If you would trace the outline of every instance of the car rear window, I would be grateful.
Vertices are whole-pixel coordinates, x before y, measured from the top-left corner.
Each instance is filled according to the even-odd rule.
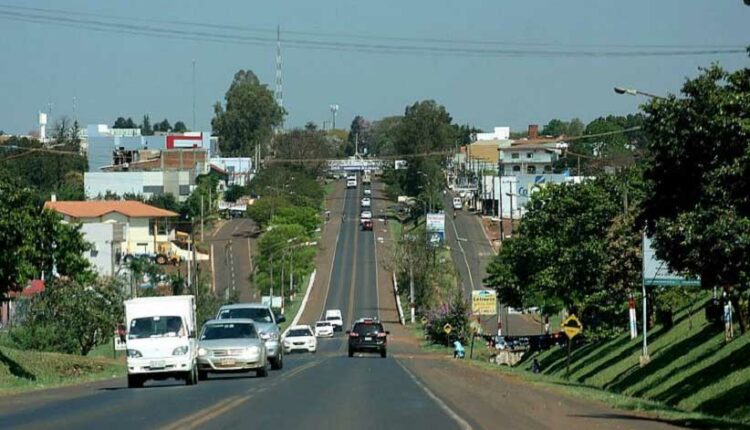
[[[287,336],[290,337],[301,337],[310,336],[312,335],[310,331],[306,329],[297,329],[293,330],[290,330],[290,331]]]
[[[384,331],[380,323],[356,323],[354,327],[354,332],[361,335],[373,335]]]
[[[251,319],[257,322],[266,323],[272,323],[273,321],[271,313],[267,308],[230,308],[230,309],[222,309],[219,315],[219,319],[231,319],[244,318]]]
[[[315,324],[317,325],[315,326],[320,327],[327,327],[331,326],[331,323],[329,322],[319,322]]]
[[[337,320],[341,319],[341,317],[337,316],[329,316],[326,318],[328,321]]]

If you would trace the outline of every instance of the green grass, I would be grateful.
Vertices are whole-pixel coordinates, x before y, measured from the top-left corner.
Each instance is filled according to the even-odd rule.
[[[287,300],[285,304],[284,315],[286,320],[279,325],[282,334],[285,329],[291,325],[292,321],[296,315],[299,310],[307,288],[310,279],[310,275],[308,275],[303,278],[302,287],[298,293],[295,296],[294,300]]]
[[[126,371],[125,367],[121,361],[103,358],[96,358],[54,353],[31,351],[22,351],[0,345],[0,395],[6,395],[24,391],[50,388],[124,376]]]
[[[656,419],[690,427],[711,428],[750,428],[750,335],[740,336],[725,346],[722,329],[708,325],[701,310],[692,317],[694,323],[690,329],[686,312],[677,313],[675,326],[668,332],[657,326],[650,335],[650,347],[651,363],[641,369],[639,365],[641,337],[631,340],[627,334],[602,343],[584,345],[573,351],[570,378],[565,377],[566,349],[554,348],[536,356],[542,367],[542,374],[530,373],[531,357],[527,357],[515,368],[488,363],[489,352],[482,343],[475,343],[474,360],[466,360],[461,363],[512,375],[548,389],[591,400],[598,401],[619,409],[646,412]],[[412,334],[419,339],[422,350],[449,355],[453,349],[440,345],[435,345],[424,339],[424,332],[421,327],[411,327]],[[466,344],[467,359],[470,350]]]

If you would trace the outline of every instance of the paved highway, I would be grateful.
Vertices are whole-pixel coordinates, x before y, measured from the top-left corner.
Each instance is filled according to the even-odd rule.
[[[198,428],[319,429],[429,429],[484,428],[488,429],[625,428],[666,429],[671,427],[649,418],[620,413],[606,407],[539,389],[498,373],[474,367],[442,355],[421,351],[412,335],[399,325],[388,324],[385,328],[391,330],[388,359],[370,355],[347,358],[345,338],[341,333],[332,339],[320,339],[318,353],[287,355],[283,370],[269,372],[268,378],[241,375],[213,376],[195,386],[186,386],[179,382],[149,382],[144,389],[128,389],[122,379],[7,397],[0,404],[0,428],[39,429],[194,429]],[[392,314],[393,297],[376,273],[375,233],[358,228],[360,190],[342,190],[342,209],[346,216],[337,233],[332,266],[317,269],[330,269],[330,282],[325,283],[326,292],[308,304],[316,316],[326,308],[341,308],[347,327],[358,317],[378,315],[383,308]],[[375,198],[373,212],[377,214],[382,201]]]

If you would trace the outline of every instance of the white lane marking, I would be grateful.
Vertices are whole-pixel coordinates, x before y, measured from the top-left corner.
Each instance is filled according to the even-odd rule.
[[[337,250],[339,243],[339,238],[341,231],[343,228],[343,220],[340,225],[339,229],[337,233],[335,245],[331,261],[331,265],[329,273],[329,278],[326,289],[324,305],[323,309],[321,311],[320,320],[323,320],[326,309],[330,287],[332,280],[332,274],[335,263],[335,258]],[[346,204],[347,200],[347,191],[345,188],[343,201],[342,206],[342,213],[345,213]]]
[[[453,228],[455,234],[456,240],[461,251],[467,270],[469,277],[471,289],[474,290],[475,288],[473,278],[469,264],[466,255],[466,253],[461,243],[458,239],[460,237],[458,233],[456,228],[455,221],[451,220],[451,224]]]
[[[466,430],[471,430],[472,428],[470,424],[449,407],[437,396],[428,388],[423,383],[417,379],[415,375],[410,371],[398,360],[394,360],[407,374],[417,386],[423,390],[446,414],[458,424],[459,428]]]

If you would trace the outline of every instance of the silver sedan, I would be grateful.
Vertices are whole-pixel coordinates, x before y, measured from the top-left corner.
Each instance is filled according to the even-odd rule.
[[[267,364],[267,353],[266,348],[255,327],[253,320],[249,319],[223,319],[219,320],[211,320],[205,323],[198,343],[198,366],[200,379],[206,379],[209,373],[255,371],[257,376],[264,377],[268,375]]]

